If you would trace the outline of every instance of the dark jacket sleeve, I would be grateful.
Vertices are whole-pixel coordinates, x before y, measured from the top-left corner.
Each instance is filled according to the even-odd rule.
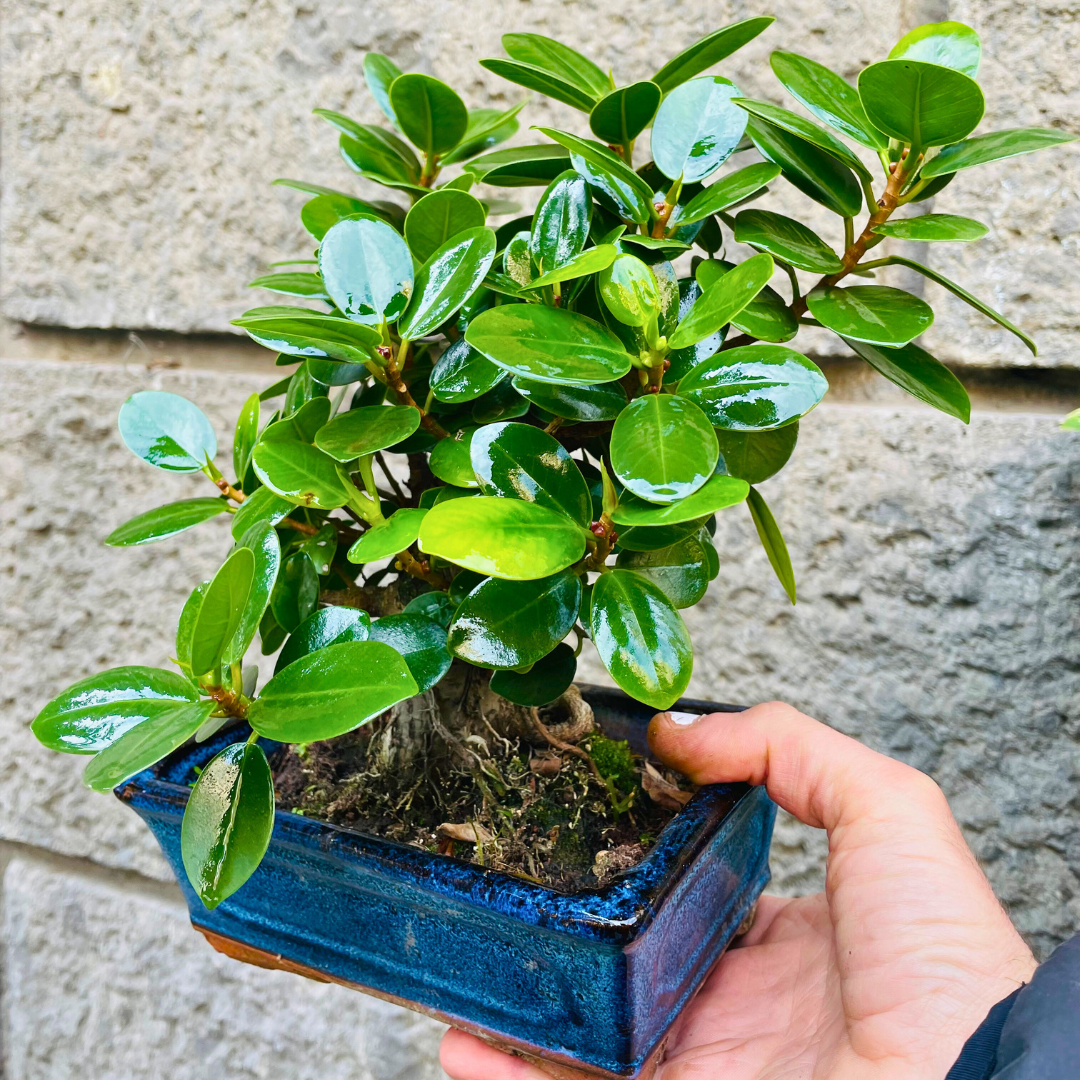
[[[994,1006],[983,1023],[968,1041],[945,1080],[1080,1080],[1080,939],[1079,935],[1058,948],[1036,971],[1031,982]]]

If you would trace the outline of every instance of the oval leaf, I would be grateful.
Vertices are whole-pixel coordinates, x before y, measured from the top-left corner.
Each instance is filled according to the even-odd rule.
[[[712,475],[702,487],[685,498],[671,504],[660,506],[629,493],[623,495],[611,516],[616,524],[627,526],[650,526],[675,525],[687,522],[695,522],[720,510],[744,501],[747,495],[748,483],[732,476]]]
[[[745,200],[780,175],[780,167],[773,162],[763,162],[746,167],[720,179],[697,194],[685,206],[677,206],[669,222],[670,226],[681,226],[700,221]]]
[[[466,330],[466,341],[494,363],[516,374],[542,382],[567,385],[582,385],[609,382],[620,378],[630,370],[631,360],[619,338],[598,323],[582,315],[564,310],[536,305],[513,304],[487,310],[477,316]]]
[[[571,569],[560,573],[543,579],[527,581],[507,581],[488,577],[471,591],[458,608],[448,629],[448,647],[453,654],[479,667],[498,669],[519,668],[536,662],[551,652],[570,631],[576,621],[581,599],[581,581]]]
[[[558,177],[548,186],[540,200],[533,218],[529,241],[529,250],[537,266],[544,273],[563,267],[581,253],[589,234],[592,205],[591,194],[585,177],[570,169]]]
[[[413,290],[413,264],[408,248],[397,231],[383,221],[369,217],[357,217],[338,222],[327,231],[319,247],[320,272],[327,291],[339,310],[350,318],[364,324],[376,325],[385,321],[394,322],[405,309]]]
[[[969,218],[948,214],[929,214],[918,217],[889,220],[873,227],[873,233],[894,238],[922,242],[959,241],[966,242],[978,240],[985,236],[988,230],[982,223]]]
[[[904,35],[889,53],[889,59],[905,58],[952,68],[974,79],[977,75],[981,58],[981,42],[975,30],[965,24],[953,21],[922,24]]]
[[[399,76],[390,85],[388,93],[390,105],[399,126],[408,139],[430,158],[446,153],[460,142],[468,127],[468,111],[460,97],[446,84],[430,76],[419,73],[410,73]]]
[[[798,422],[764,432],[717,431],[721,457],[718,467],[718,471],[751,484],[758,484],[776,474],[789,460],[797,442],[799,426]]]
[[[925,179],[953,174],[958,171],[994,161],[1013,157],[1075,140],[1078,136],[1065,132],[1051,129],[1021,128],[994,132],[961,141],[945,148],[921,168],[920,176]]]
[[[583,422],[597,422],[615,419],[627,403],[626,391],[619,382],[611,382],[590,386],[564,386],[536,381],[515,375],[512,382],[517,392],[541,409],[556,416]]]
[[[479,496],[437,503],[422,522],[419,540],[424,553],[438,555],[458,565],[485,575],[513,580],[529,580],[550,576],[580,559],[585,547],[585,532],[564,515],[537,504],[509,498]]]
[[[660,107],[653,125],[651,144],[654,162],[664,175],[673,181],[681,177],[688,183],[702,180],[716,170],[731,154],[742,138],[747,124],[747,114],[731,100],[742,95],[735,83],[718,76],[690,80],[669,93]]]
[[[317,431],[314,443],[321,451],[337,461],[345,463],[395,445],[411,435],[420,425],[421,415],[418,409],[407,406],[380,406],[357,407],[338,416]]]
[[[206,765],[192,790],[185,810],[181,832],[181,853],[187,877],[206,908],[211,910],[238,890],[256,870],[270,842],[275,812],[273,780],[265,754],[259,746],[237,743],[225,748]]]
[[[720,29],[702,38],[667,62],[653,77],[652,81],[659,85],[663,92],[667,93],[702,71],[724,59],[742,47],[769,27],[776,20],[771,16],[760,16],[741,21]]]
[[[552,38],[536,34],[511,34],[502,35],[501,41],[506,54],[518,62],[530,64],[547,71],[577,86],[585,93],[596,96],[606,93],[610,85],[607,77],[601,69],[581,53]]]
[[[616,561],[617,567],[638,573],[660,589],[676,608],[687,608],[695,605],[704,597],[709,581],[709,561],[703,543],[695,536],[690,536],[669,547],[647,552],[622,551]]]
[[[304,743],[336,737],[364,724],[395,704],[420,692],[401,654],[379,640],[355,641],[334,643],[297,659],[273,677],[249,709],[249,723],[263,737],[286,743]],[[376,624],[370,630],[373,639]]]
[[[715,428],[740,430],[763,430],[779,427],[802,417],[819,403],[828,389],[828,382],[818,366],[800,353],[781,345],[757,343],[724,351],[695,368],[679,382],[678,393],[701,408]]]
[[[240,541],[240,546],[249,549],[254,557],[254,569],[250,592],[240,621],[232,641],[225,651],[222,661],[225,666],[242,660],[253,640],[269,603],[279,573],[281,558],[280,544],[275,528],[266,520],[254,523]]]
[[[317,604],[319,592],[318,574],[313,561],[307,552],[300,550],[294,552],[284,561],[272,594],[270,603],[275,622],[286,632],[292,632],[311,615]]]
[[[528,672],[519,672],[510,670],[494,671],[489,685],[492,691],[512,702],[527,707],[541,707],[555,700],[565,692],[573,681],[577,668],[577,658],[568,644],[560,643],[552,652],[535,663]]]
[[[405,219],[404,236],[413,255],[421,264],[447,242],[462,232],[484,226],[486,219],[486,213],[482,204],[473,196],[465,192],[448,188],[435,191],[419,200],[411,209]]]
[[[748,498],[748,506],[759,537],[778,579],[784,588],[792,604],[796,604],[796,585],[788,551],[782,535],[769,508],[759,492],[751,488]]]
[[[684,498],[704,485],[713,472],[719,453],[715,434],[708,419],[694,403],[679,397],[661,393],[638,397],[621,413],[612,430],[610,449],[612,467],[619,479],[630,492],[653,503],[672,503]]]
[[[774,271],[773,259],[768,253],[761,253],[744,261],[709,288],[693,304],[667,342],[672,349],[680,349],[703,340],[719,330],[741,312],[768,283]]]
[[[398,329],[403,339],[414,340],[432,333],[458,310],[480,285],[490,268],[495,256],[496,240],[492,229],[482,226],[459,233],[437,249],[417,272],[413,297],[398,324]]]
[[[844,337],[886,346],[904,345],[927,330],[933,322],[934,312],[924,301],[902,290],[883,286],[854,286],[846,288],[834,286],[813,290],[806,299],[811,314],[823,325]]]
[[[800,222],[782,215],[762,210],[751,209],[742,211],[736,217],[735,240],[765,251],[797,268],[815,273],[832,274],[840,272],[844,267],[838,256],[818,235]]]
[[[349,549],[347,557],[350,562],[361,563],[378,561],[399,554],[415,542],[419,535],[420,526],[428,510],[403,508],[397,511],[389,518],[366,531]]]
[[[693,655],[689,634],[676,609],[657,586],[632,571],[615,569],[602,574],[593,585],[591,601],[591,634],[602,662],[617,684],[630,696],[656,709],[668,709],[687,688],[692,671]]]
[[[538,504],[563,514],[584,527],[590,523],[592,506],[588,485],[572,458],[554,437],[533,426],[517,423],[501,423],[484,426],[473,435],[470,448],[471,466],[484,495],[499,495]]]
[[[136,725],[174,710],[177,706],[198,703],[198,690],[188,679],[178,673],[149,667],[129,666],[104,671],[75,683],[46,705],[32,722],[31,729],[36,738],[47,748],[60,752],[90,754],[104,749]]]
[[[107,536],[104,541],[106,545],[121,547],[139,545],[167,538],[203,522],[228,510],[227,499],[206,497],[179,501],[161,506],[130,519]]]
[[[590,114],[590,128],[601,142],[618,145],[629,145],[650,124],[660,104],[662,92],[656,82],[642,81],[609,92],[595,105]]]
[[[216,437],[208,419],[196,405],[179,395],[157,391],[141,391],[128,398],[120,408],[118,424],[122,440],[136,456],[157,467],[172,472],[196,472],[203,468],[217,453]]]
[[[506,370],[494,364],[474,348],[463,338],[458,338],[443,352],[430,376],[429,385],[434,396],[437,400],[453,404],[475,400],[492,389],[508,376]]]
[[[221,665],[243,619],[255,573],[255,554],[248,547],[239,547],[227,558],[213,578],[204,595],[192,632],[191,670],[194,676],[200,676],[213,671]]]
[[[447,635],[442,626],[421,613],[403,613],[380,618],[371,625],[370,634],[372,640],[387,644],[402,656],[420,692],[425,692],[442,679],[451,666],[452,659],[447,649]]]
[[[331,606],[315,611],[296,628],[286,641],[279,654],[275,668],[275,674],[299,658],[338,642],[368,640],[371,621],[367,613],[359,609],[336,606]]]

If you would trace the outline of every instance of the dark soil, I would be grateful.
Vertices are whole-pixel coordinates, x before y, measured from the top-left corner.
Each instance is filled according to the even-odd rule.
[[[585,723],[570,723],[564,702],[535,711],[526,734],[502,734],[515,726],[484,714],[486,733],[459,739],[446,731],[403,767],[400,755],[386,754],[393,718],[388,715],[338,739],[283,749],[274,763],[278,807],[359,831],[499,869],[565,892],[602,885],[641,860],[671,817],[691,795],[691,788],[677,776],[632,754],[626,744],[608,739],[593,724],[590,711],[572,689],[575,709],[585,711]]]

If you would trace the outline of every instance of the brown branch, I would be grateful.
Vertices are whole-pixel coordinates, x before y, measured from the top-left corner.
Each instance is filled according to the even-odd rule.
[[[539,717],[539,713],[537,707],[529,707],[529,713],[533,724],[539,734],[553,747],[563,752],[573,754],[588,764],[596,779],[607,789],[608,785],[591,756],[584,750],[576,745],[564,742],[551,734]]]
[[[378,451],[374,456],[377,463],[378,463],[400,504],[405,505],[408,501],[405,496],[397,481],[392,474],[382,452]]]
[[[385,372],[388,386],[394,392],[400,404],[417,409],[421,417],[421,426],[432,435],[440,439],[449,437],[449,433],[429,414],[415,401],[402,377],[397,361],[390,349],[382,346],[379,351],[385,360]]]
[[[248,707],[242,696],[222,687],[207,688],[207,695],[217,703],[230,716],[246,720]]]
[[[223,477],[212,480],[215,484],[224,495],[238,503],[242,503],[246,496],[240,491],[231,485]]]
[[[306,536],[315,536],[319,531],[318,527],[298,521],[297,520],[287,517],[276,523],[280,526],[288,527],[297,531]]]
[[[394,567],[430,584],[437,589],[444,591],[448,588],[448,582],[442,574],[431,569],[430,565],[427,560],[417,560],[407,548],[397,555]]]

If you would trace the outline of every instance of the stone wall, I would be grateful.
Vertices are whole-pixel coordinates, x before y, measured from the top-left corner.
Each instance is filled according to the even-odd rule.
[[[101,547],[100,539],[131,514],[198,490],[196,481],[150,473],[122,448],[114,424],[118,404],[136,388],[174,389],[205,407],[223,444],[239,403],[271,376],[264,352],[221,331],[249,301],[243,285],[272,261],[310,248],[296,222],[301,195],[266,183],[279,174],[350,187],[329,130],[309,114],[319,104],[374,119],[358,70],[368,48],[453,81],[475,105],[516,100],[517,92],[475,66],[507,29],[583,35],[583,48],[626,79],[649,75],[663,58],[704,31],[758,11],[737,2],[642,0],[632,11],[615,2],[408,0],[404,3],[150,0],[0,1],[0,146],[0,398],[6,409],[0,440],[0,728],[0,833],[2,986],[0,1074],[15,1080],[206,1075],[376,1080],[437,1078],[438,1024],[344,990],[244,967],[215,954],[188,927],[177,889],[145,828],[113,799],[89,794],[79,783],[80,762],[43,751],[26,729],[37,709],[62,686],[106,665],[167,662],[175,617],[192,584],[217,566],[227,537],[219,520],[179,540],[123,552]],[[933,207],[978,217],[992,229],[982,244],[920,252],[1038,337],[1039,357],[962,305],[936,295],[932,348],[972,385],[975,411],[969,428],[916,405],[850,361],[823,356],[834,392],[804,423],[794,462],[764,490],[788,538],[799,581],[799,606],[787,605],[740,507],[720,517],[721,576],[689,619],[699,653],[692,693],[745,703],[779,696],[937,777],[1002,900],[1040,954],[1080,927],[1080,652],[1080,446],[1056,428],[1060,414],[1080,404],[1077,151],[1070,148],[962,174]],[[777,45],[811,54],[848,75],[886,51],[902,29],[928,18],[960,17],[979,28],[987,48],[983,77],[994,127],[1034,123],[1080,130],[1076,10],[1048,4],[963,0],[896,3],[868,16],[865,4],[792,0],[769,32],[725,69],[749,94],[785,101],[764,60]],[[774,887],[791,894],[821,885],[823,838],[785,819],[773,850]],[[533,103],[529,122],[575,123],[574,113]],[[604,678],[595,658],[586,655],[583,676]],[[776,189],[785,204],[805,210],[801,196]]]

